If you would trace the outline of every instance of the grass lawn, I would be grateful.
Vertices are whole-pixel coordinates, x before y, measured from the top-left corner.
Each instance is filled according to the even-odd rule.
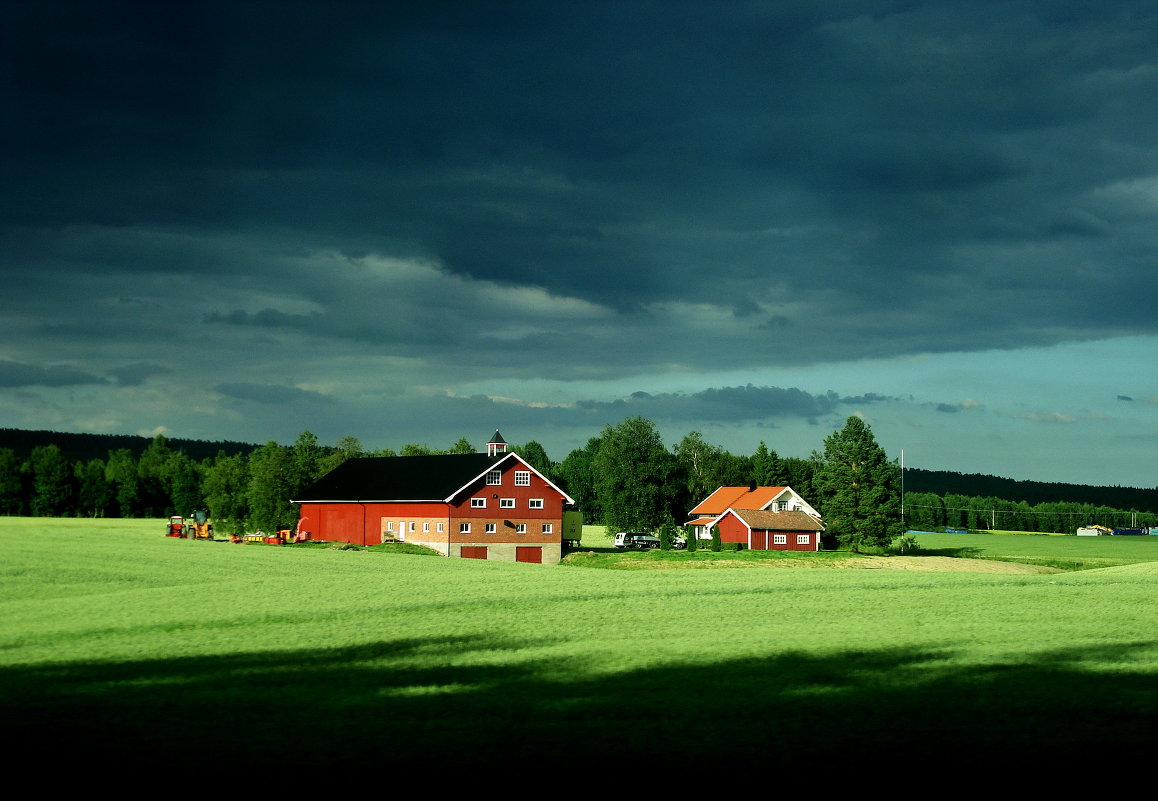
[[[1037,575],[869,569],[687,570],[591,570],[572,565],[540,566],[319,547],[245,545],[164,538],[162,521],[0,520],[0,752],[19,765],[70,759],[117,766],[167,766],[199,773],[242,767],[252,776],[333,776],[337,768],[555,766],[570,770],[620,764],[626,747],[656,754],[657,762],[640,759],[640,771],[686,763],[727,772],[830,763],[848,771],[889,754],[903,764],[999,765],[1057,758],[1086,743],[1146,745],[1158,710],[1158,645],[1155,641],[1154,587],[1158,558],[1108,568]]]

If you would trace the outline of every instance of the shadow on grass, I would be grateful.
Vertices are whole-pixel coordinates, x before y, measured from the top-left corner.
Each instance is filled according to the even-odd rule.
[[[820,654],[794,652],[708,664],[662,666],[623,674],[593,676],[563,661],[510,661],[509,652],[543,644],[476,638],[385,641],[346,649],[292,651],[109,664],[72,663],[0,671],[0,752],[16,766],[40,762],[185,768],[196,758],[199,771],[243,768],[252,777],[344,767],[421,766],[479,767],[518,762],[544,769],[554,766],[616,764],[628,755],[659,767],[700,759],[744,769],[836,762],[846,767],[887,759],[976,761],[989,767],[1053,758],[1085,742],[1117,746],[1149,743],[1158,706],[1154,675],[1124,671],[1100,672],[1089,665],[1123,661],[1148,643],[1050,652],[1023,663],[964,666],[948,663],[945,654],[911,648]],[[484,664],[496,651],[504,664]]]

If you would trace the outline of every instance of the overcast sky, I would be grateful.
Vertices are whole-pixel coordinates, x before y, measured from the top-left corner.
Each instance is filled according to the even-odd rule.
[[[864,416],[884,448],[913,466],[1040,480],[1158,486],[1158,10],[1156,2],[871,2],[189,2],[2,2],[0,168],[0,427],[287,443],[308,428],[326,445],[353,434],[369,449],[418,442],[445,448],[462,435],[480,447],[497,427],[511,443],[537,439],[557,461],[609,424],[639,414],[656,422],[670,446],[691,430],[736,453],[751,453],[761,439],[784,456],[806,456],[852,413]]]

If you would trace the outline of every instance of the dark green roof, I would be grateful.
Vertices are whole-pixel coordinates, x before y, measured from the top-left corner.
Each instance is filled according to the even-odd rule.
[[[443,501],[497,464],[497,460],[485,454],[452,454],[446,455],[391,457],[364,457],[349,460],[301,491],[293,500],[297,502],[348,501]]]

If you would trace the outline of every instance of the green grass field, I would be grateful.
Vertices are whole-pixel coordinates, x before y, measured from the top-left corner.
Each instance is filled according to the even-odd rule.
[[[695,761],[736,771],[798,764],[860,766],[887,756],[906,764],[948,759],[948,765],[1002,765],[1058,757],[1084,744],[1134,744],[1147,752],[1158,707],[1158,652],[1154,591],[1158,553],[1135,551],[1119,566],[1039,575],[880,569],[666,570],[619,571],[458,560],[375,551],[179,540],[162,537],[163,521],[0,519],[0,751],[19,764],[63,756],[108,765],[182,766],[203,752],[217,758],[196,761],[199,772],[244,768],[248,775],[323,774],[338,768],[527,765],[595,769],[621,762],[624,748]],[[1025,537],[991,547],[1014,556],[1031,539],[1068,549],[1077,538]],[[991,550],[960,535],[942,535],[961,547]],[[1093,548],[1122,547],[1099,538],[1081,541]]]

